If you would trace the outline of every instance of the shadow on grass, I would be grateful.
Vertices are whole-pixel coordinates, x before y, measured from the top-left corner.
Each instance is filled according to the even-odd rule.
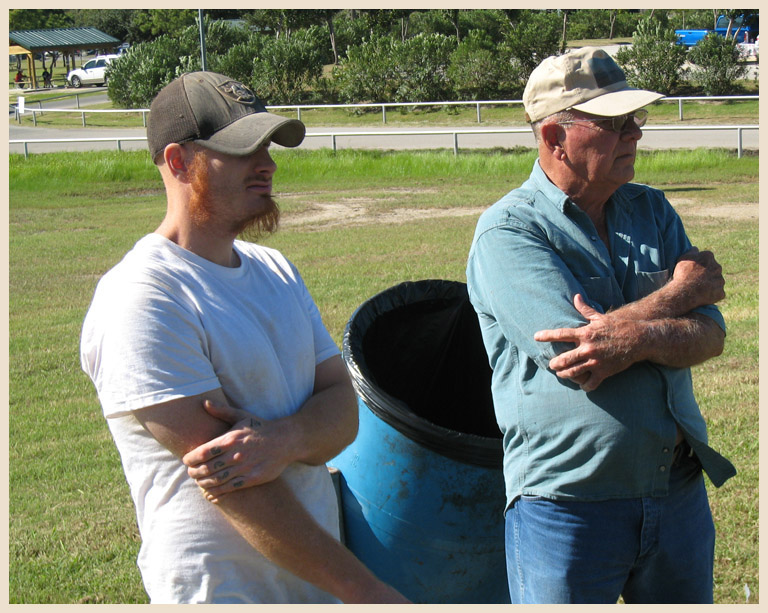
[[[705,187],[670,187],[664,186],[664,193],[675,192],[687,192],[710,191],[714,191],[713,188]]]

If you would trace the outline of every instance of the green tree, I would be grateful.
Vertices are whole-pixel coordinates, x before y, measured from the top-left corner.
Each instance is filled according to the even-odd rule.
[[[194,9],[138,9],[134,11],[130,29],[130,36],[132,41],[147,41],[152,40],[162,35],[178,36],[188,27],[195,24],[199,12]]]
[[[122,41],[133,42],[130,35],[134,12],[134,9],[70,9],[68,13],[75,27],[93,27],[101,31]]]
[[[9,12],[9,31],[45,29],[66,28],[72,26],[72,20],[65,9],[11,9]]]
[[[383,36],[392,34],[396,23],[399,28],[399,16],[395,10],[389,9],[359,9],[355,10],[356,17],[364,20],[371,38],[375,35]]]
[[[397,73],[396,81],[395,102],[426,102],[446,100],[452,98],[447,72],[451,53],[456,47],[455,37],[448,37],[438,34],[419,34],[394,46],[392,59]]]
[[[542,11],[531,11],[525,10],[519,12],[516,19],[507,31],[503,44],[504,49],[509,52],[512,62],[516,64],[519,78],[522,82],[519,88],[520,93],[532,71],[547,57],[558,54],[560,46],[562,32],[561,28],[562,24],[556,13],[549,13]]]
[[[116,106],[127,108],[147,108],[160,89],[182,73],[200,70],[202,65],[199,40],[199,30],[197,26],[188,26],[175,35],[164,34],[151,41],[133,44],[127,53],[113,62],[107,70],[108,84],[108,96]],[[206,47],[210,58],[214,60],[231,48],[248,40],[249,34],[247,30],[240,28],[234,28],[223,22],[213,22],[206,25]]]
[[[334,68],[333,74],[341,99],[348,103],[385,102],[393,101],[396,88],[396,71],[391,59],[397,40],[391,36],[375,35],[359,44],[349,47],[345,58],[341,59],[338,66]]]
[[[624,71],[629,84],[634,87],[656,91],[669,95],[676,92],[685,74],[684,64],[686,60],[686,49],[677,43],[677,37],[673,29],[648,16],[639,22],[633,38],[631,47],[620,49],[616,55],[616,61]]]
[[[712,27],[712,12],[708,9],[675,9],[668,12],[670,25],[675,29],[707,29]]]
[[[575,11],[570,15],[569,22],[569,30],[571,38],[577,40],[581,39],[608,38],[611,30],[611,18],[614,11],[601,9],[580,9]]]
[[[312,87],[322,74],[323,64],[323,56],[321,42],[324,38],[324,33],[316,26],[295,31],[290,37],[272,38],[265,41],[254,61],[254,68],[251,84],[255,91],[264,102],[272,105],[301,103],[310,95]]]
[[[508,51],[497,47],[490,35],[481,30],[471,30],[465,38],[451,54],[447,74],[450,83],[457,99],[481,100],[496,99],[503,97],[514,89],[512,85],[519,81],[519,74],[515,70]]]
[[[460,18],[460,13],[461,9],[440,9],[442,12],[450,22],[453,27],[457,42],[460,43],[461,41]]]
[[[560,45],[559,51],[561,54],[565,53],[567,47],[568,33],[568,21],[571,14],[575,12],[575,9],[558,9],[557,11],[559,12],[562,18],[562,27]]]
[[[121,108],[148,108],[160,89],[181,73],[180,68],[181,59],[179,41],[168,35],[163,35],[152,41],[133,44],[129,51],[107,68],[108,84],[108,96],[115,105]]]
[[[246,41],[232,45],[224,54],[212,56],[210,60],[210,69],[215,72],[219,72],[244,83],[252,83],[254,68],[254,58],[259,56],[267,37],[261,34],[254,34]]]
[[[260,30],[273,33],[276,38],[289,37],[295,32],[302,28],[311,25],[314,16],[311,11],[296,9],[255,9],[244,15],[248,24]]]
[[[690,50],[689,58],[694,67],[691,73],[692,78],[697,82],[706,95],[714,96],[719,95],[727,95],[735,93],[736,81],[745,77],[747,72],[747,66],[741,60],[740,54],[735,38],[726,38],[714,33],[710,33]]]
[[[347,55],[333,72],[341,99],[351,103],[378,102],[426,102],[446,100],[451,97],[451,88],[447,74],[451,53],[456,47],[455,38],[437,34],[426,34],[422,33],[403,41],[393,35],[375,36],[359,45],[348,49]]]
[[[630,11],[626,9],[579,9],[573,11],[568,20],[568,31],[570,40],[606,38],[611,39],[620,36],[631,36],[640,17],[639,13]]]

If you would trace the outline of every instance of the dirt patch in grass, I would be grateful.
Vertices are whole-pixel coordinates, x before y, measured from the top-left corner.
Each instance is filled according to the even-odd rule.
[[[746,203],[728,202],[713,206],[703,205],[701,203],[686,199],[669,199],[674,207],[681,215],[739,220],[759,219],[759,203]]]
[[[382,209],[380,205],[392,202],[402,197],[402,193],[432,193],[438,190],[430,189],[418,190],[394,188],[387,191],[391,196],[375,197],[362,197],[343,198],[335,202],[321,202],[315,201],[303,202],[301,211],[285,213],[281,219],[281,226],[286,227],[303,227],[310,226],[325,228],[335,226],[387,225],[404,223],[415,220],[446,217],[479,216],[486,207],[465,208],[461,207],[446,208],[418,207],[402,207]],[[295,197],[297,193],[290,196]]]
[[[435,218],[470,216],[479,216],[487,207],[465,208],[399,208],[385,211],[377,210],[372,205],[376,202],[369,200],[366,204],[365,199],[349,200],[343,203],[313,203],[310,209],[298,213],[287,215],[280,220],[283,227],[308,226],[324,227],[337,226],[384,225],[401,224],[416,220]]]
[[[348,198],[335,202],[309,202],[301,212],[285,213],[280,224],[285,227],[313,226],[317,227],[401,224],[416,220],[469,216],[478,217],[487,207],[420,208],[406,207],[383,210],[379,206],[382,202],[391,201],[391,198],[375,198],[360,197]],[[689,199],[671,199],[672,204],[681,215],[723,219],[743,220],[758,219],[759,213],[759,203],[724,203],[710,207]]]

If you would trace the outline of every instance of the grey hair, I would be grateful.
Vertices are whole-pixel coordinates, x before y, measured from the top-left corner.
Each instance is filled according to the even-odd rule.
[[[575,115],[568,110],[564,110],[548,116],[531,124],[532,129],[538,146],[541,140],[541,127],[546,124],[563,122],[575,120]]]

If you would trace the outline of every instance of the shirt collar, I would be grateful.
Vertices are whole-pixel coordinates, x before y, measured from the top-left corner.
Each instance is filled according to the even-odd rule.
[[[534,162],[534,167],[530,177],[536,189],[541,192],[549,201],[556,205],[561,212],[565,213],[567,207],[573,205],[568,196],[549,179],[541,167],[539,158]]]
[[[537,157],[530,178],[537,190],[542,192],[545,197],[551,202],[556,205],[561,212],[565,213],[569,207],[578,207],[568,196],[549,179],[543,170],[540,165],[540,161]],[[606,204],[608,211],[615,209],[616,213],[625,213],[629,204],[627,197],[623,192],[623,186],[617,189],[611,196]]]

